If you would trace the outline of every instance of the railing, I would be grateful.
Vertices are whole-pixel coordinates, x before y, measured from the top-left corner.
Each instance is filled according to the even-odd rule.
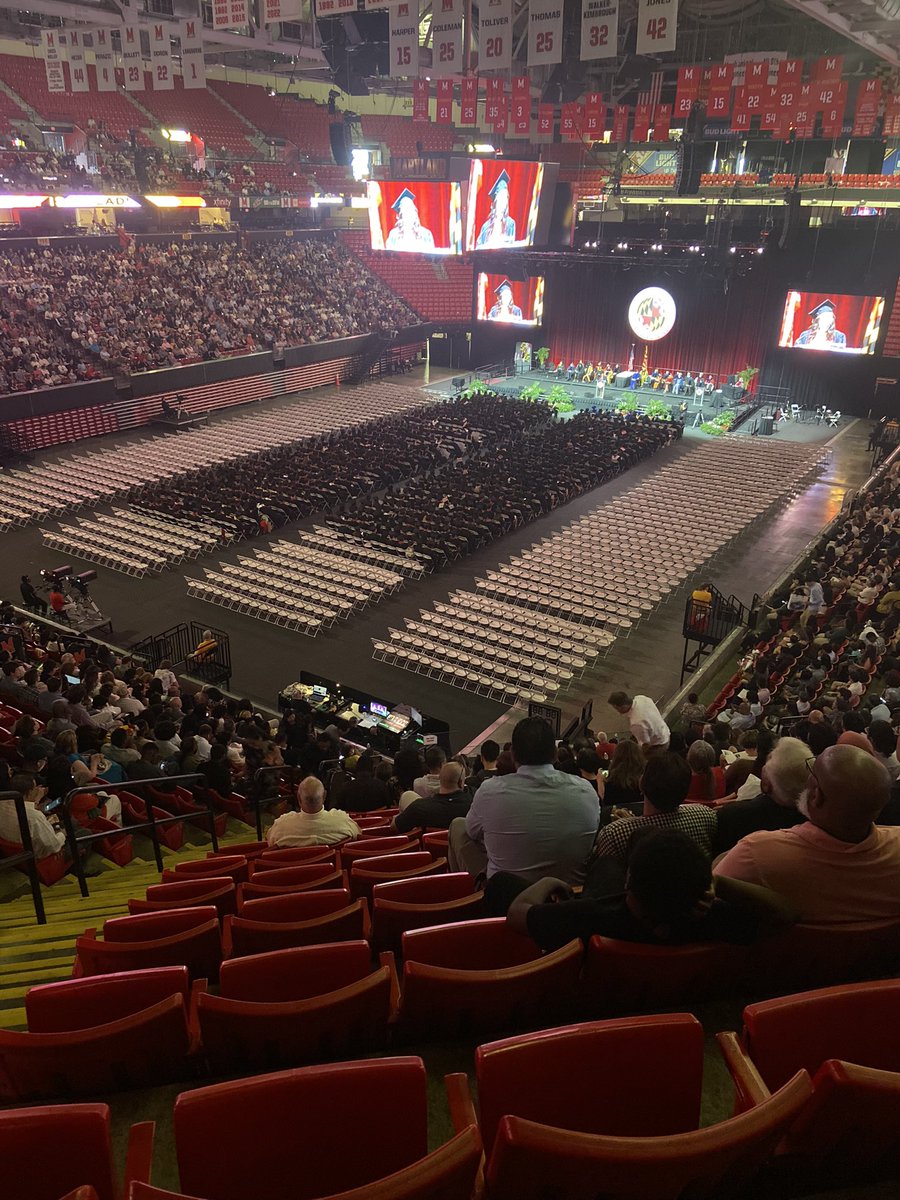
[[[42,925],[47,922],[34,850],[29,828],[24,798],[17,791],[1,791],[0,802],[12,801],[15,805],[22,849],[20,853],[0,859],[0,870],[25,865],[29,879],[33,905],[37,922]]]
[[[133,781],[111,784],[101,781],[71,789],[63,799],[60,811],[72,864],[82,897],[88,898],[89,892],[80,850],[101,839],[147,831],[152,841],[157,868],[162,872],[163,864],[158,831],[160,826],[195,820],[201,816],[208,816],[213,852],[218,851],[218,841],[215,828],[216,815],[211,802],[206,801],[207,813],[181,813],[161,818],[154,817],[152,796],[144,799],[148,820],[111,830],[86,832],[76,836],[71,810],[71,802],[77,795],[122,792],[139,794],[142,788],[171,785],[192,784],[203,781],[203,775],[196,773],[164,777],[160,779]]]
[[[285,764],[280,765],[261,767],[256,770],[253,777],[252,795],[246,798],[251,802],[254,812],[257,836],[258,840],[262,841],[262,805],[272,803],[268,800],[262,800],[258,783],[266,775],[278,773],[279,777],[286,777],[291,785],[292,792],[301,768]]]

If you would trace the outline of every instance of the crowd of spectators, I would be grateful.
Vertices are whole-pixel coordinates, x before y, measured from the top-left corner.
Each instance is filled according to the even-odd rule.
[[[13,391],[86,377],[89,369],[108,375],[112,370],[138,371],[178,365],[285,344],[302,345],[373,332],[389,336],[418,320],[412,310],[340,245],[330,240],[275,241],[243,247],[235,243],[174,242],[166,245],[130,244],[113,250],[89,245],[62,250],[3,250],[0,260],[3,311],[19,338],[28,337],[27,361],[5,373]],[[47,358],[50,366],[27,379],[30,361]]]

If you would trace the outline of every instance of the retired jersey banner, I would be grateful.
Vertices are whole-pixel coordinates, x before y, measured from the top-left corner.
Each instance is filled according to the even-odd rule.
[[[389,11],[389,76],[394,77],[416,77],[419,71],[418,0],[406,0]]]
[[[653,141],[660,142],[668,141],[670,133],[670,129],[672,110],[672,106],[667,104],[658,104],[655,109],[652,136]]]
[[[624,144],[628,139],[628,124],[630,111],[628,106],[624,105],[617,105],[614,109],[614,113],[613,128],[611,137],[611,141],[618,144]]]
[[[528,12],[528,66],[551,64],[559,64],[562,60],[563,0],[530,0]]]
[[[56,29],[43,29],[41,33],[42,46],[46,75],[48,91],[54,93],[64,93],[66,89],[66,83],[64,67],[65,57],[65,46],[60,37],[60,31]]]
[[[471,76],[463,79],[461,83],[460,124],[465,125],[475,125],[477,120],[478,84],[478,77]]]
[[[582,61],[592,61],[617,56],[619,0],[582,0],[581,19],[581,44],[580,57]]]
[[[580,106],[576,103],[567,103],[562,105],[560,125],[560,135],[565,140],[576,140],[580,135]]]
[[[715,64],[711,69],[708,86],[707,103],[707,116],[714,120],[722,120],[728,118],[731,112],[732,90],[734,71],[734,65],[730,63]]]
[[[283,22],[298,21],[302,14],[303,4],[302,0],[263,0],[263,10],[262,15],[264,24],[273,24]]]
[[[602,139],[605,129],[606,107],[602,94],[598,92],[591,92],[586,96],[582,126],[584,134],[593,141]]]
[[[842,76],[844,59],[842,55],[835,56],[825,56],[816,60],[812,65],[810,76],[810,81],[818,84],[839,82]]]
[[[511,91],[513,97],[530,97],[530,81],[527,75],[512,76]]]
[[[83,42],[84,30],[74,28],[67,31],[68,43],[67,48],[69,67],[70,90],[74,93],[90,92],[90,84],[88,75]]]
[[[635,143],[643,143],[647,141],[649,134],[651,115],[651,106],[648,102],[635,105],[633,127],[631,141]]]
[[[645,54],[652,55],[661,52],[674,51],[676,47],[677,0],[638,0],[638,18],[636,51],[638,55]]]
[[[499,77],[490,77],[485,80],[486,97],[490,100],[499,98],[505,94],[505,82],[503,78]]]
[[[182,78],[184,89],[204,89],[206,82],[202,30],[202,21],[194,18],[182,21],[180,34]]]
[[[872,135],[875,129],[881,97],[882,82],[879,78],[860,81],[856,99],[852,135],[862,137],[868,137]]]
[[[689,116],[694,104],[699,99],[702,76],[702,68],[698,66],[681,67],[678,72],[674,110],[675,118],[685,118]]]
[[[770,86],[764,89],[760,114],[760,131],[771,131],[777,128],[779,112],[779,101],[780,89],[775,86]]]
[[[745,64],[743,81],[745,86],[756,86],[760,87],[767,86],[769,81],[769,63],[767,59],[749,61]]]
[[[171,53],[171,42],[167,24],[153,21],[149,27],[151,66],[152,88],[157,91],[174,90],[174,83]]]
[[[797,138],[807,139],[814,137],[815,127],[816,106],[810,84],[802,84],[799,89],[799,96],[794,110],[792,125]]]
[[[775,90],[776,94],[775,101],[777,108],[777,118],[772,127],[773,135],[782,140],[787,139],[793,126],[794,114],[799,100],[800,90],[800,83],[790,86],[778,86]]]
[[[108,27],[95,27],[92,31],[97,87],[99,92],[110,92],[115,91],[117,87],[115,75],[115,61],[112,47],[111,32]]]
[[[512,25],[513,11],[512,0],[480,0],[479,9],[479,71],[508,70],[512,67],[512,50],[513,32]]]
[[[747,106],[747,87],[742,87],[735,90],[733,101],[730,126],[732,132],[749,132],[751,123],[751,114]]]
[[[543,104],[539,104],[537,111],[536,133],[538,140],[547,141],[553,139],[554,119],[554,109],[552,105]]]
[[[453,80],[437,80],[436,95],[436,114],[435,119],[437,124],[452,124],[453,84]]]
[[[432,30],[432,58],[431,75],[439,77],[443,77],[463,74],[463,0],[435,0],[433,7]]]
[[[510,110],[509,132],[514,136],[526,136],[530,133],[531,117],[531,102],[530,97],[514,95],[511,101]]]
[[[128,24],[121,28],[122,52],[126,91],[132,92],[145,90],[144,64],[140,34],[141,28],[139,24]]]
[[[802,83],[803,75],[803,68],[804,64],[802,59],[785,59],[779,63],[778,68],[777,81],[778,85],[792,85]]]
[[[845,81],[832,88],[820,89],[820,93],[833,93],[833,97],[830,103],[825,103],[821,109],[821,132],[823,137],[830,138],[839,138],[842,134],[848,87]]]

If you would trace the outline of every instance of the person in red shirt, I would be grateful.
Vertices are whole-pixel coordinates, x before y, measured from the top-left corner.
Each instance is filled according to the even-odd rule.
[[[49,595],[49,600],[50,606],[55,616],[66,621],[67,617],[65,612],[66,602],[65,597],[56,583],[52,583]]]

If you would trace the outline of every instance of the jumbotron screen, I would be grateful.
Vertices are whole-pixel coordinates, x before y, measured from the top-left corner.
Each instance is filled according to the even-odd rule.
[[[466,224],[466,251],[532,246],[537,233],[542,188],[544,181],[544,163],[473,159],[470,166]]]
[[[401,181],[369,181],[367,185],[368,205],[372,249],[412,253],[455,255],[462,254],[462,216],[460,184],[455,182]]]
[[[543,317],[544,276],[531,277],[523,281],[510,280],[505,274],[482,273],[477,276],[477,320],[484,321],[535,326],[541,325]]]
[[[874,354],[884,308],[884,297],[801,292],[788,291],[783,313],[779,341],[781,347],[864,355]]]

